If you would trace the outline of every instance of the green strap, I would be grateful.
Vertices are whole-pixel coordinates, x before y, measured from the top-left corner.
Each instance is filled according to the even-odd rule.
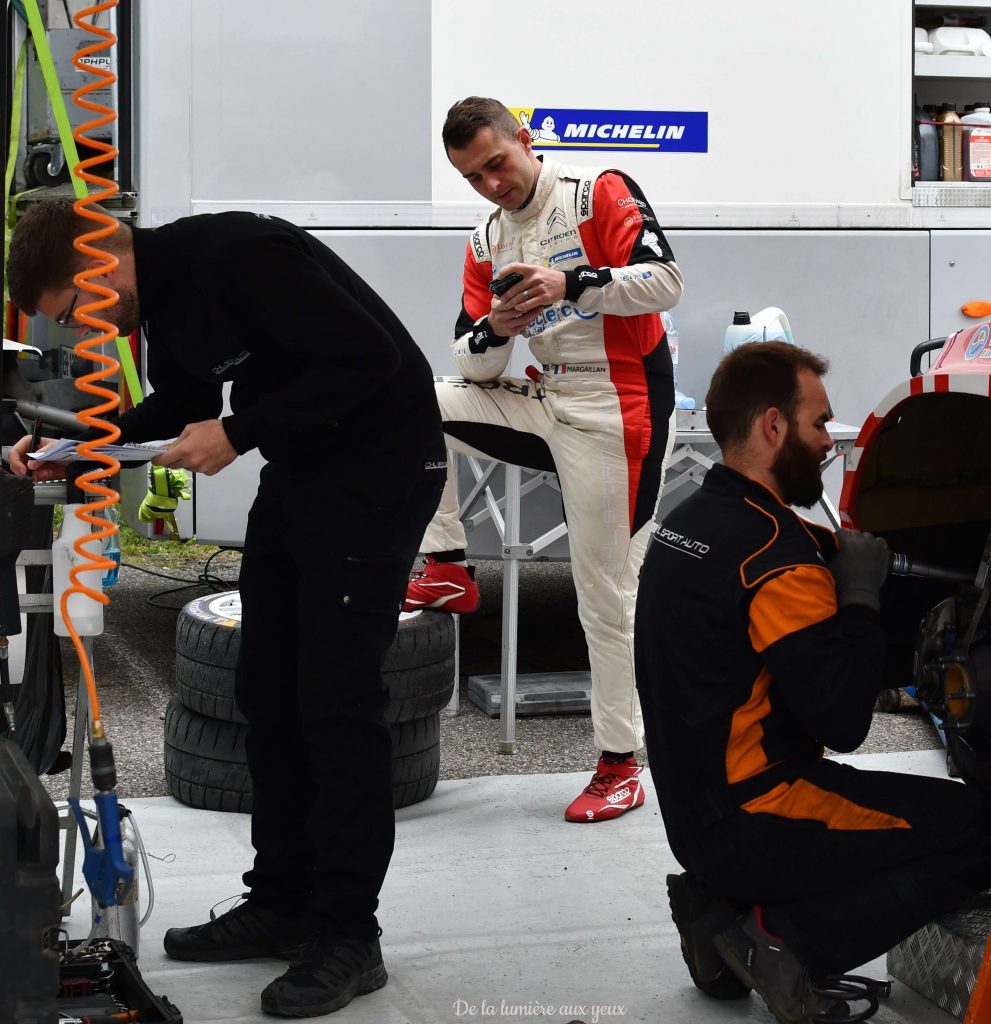
[[[37,0],[24,0],[35,48],[66,159],[73,170],[80,163],[79,157],[50,49],[48,43],[47,36],[38,5]],[[88,190],[85,182],[72,173],[70,176],[77,199],[82,199],[88,197]]]
[[[133,406],[139,405],[143,399],[143,395],[135,364],[128,339],[117,336],[116,342],[122,378],[122,389],[125,383]]]
[[[68,116],[38,5],[37,0],[24,0],[32,36],[65,156],[71,169],[75,169],[80,161]],[[128,339],[117,337],[118,360],[121,370],[121,389],[126,385],[132,404],[137,405],[143,400],[143,394]],[[88,197],[87,184],[73,172],[70,177],[77,200]]]
[[[3,299],[4,305],[9,299],[6,275],[6,269],[13,226],[13,207],[11,203],[11,191],[17,158],[23,89],[25,73],[26,37],[22,42],[18,55],[12,99],[8,154],[4,186],[4,248],[3,271]]]
[[[8,158],[5,176],[5,183],[4,196],[6,209],[10,196],[19,148],[18,144],[25,69],[26,37],[22,42],[18,55],[12,99],[9,142]]]

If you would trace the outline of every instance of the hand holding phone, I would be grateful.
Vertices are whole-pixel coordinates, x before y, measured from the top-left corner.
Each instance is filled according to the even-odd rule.
[[[491,292],[497,296],[501,296],[514,286],[523,280],[523,275],[517,272],[514,272],[504,277],[492,279],[488,286]]]

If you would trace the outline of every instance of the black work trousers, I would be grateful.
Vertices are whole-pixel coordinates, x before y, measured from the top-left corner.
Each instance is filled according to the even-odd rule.
[[[401,462],[348,468],[337,463],[333,477],[266,466],[248,520],[241,571],[242,633],[236,676],[236,702],[249,723],[247,754],[254,792],[251,835],[256,855],[244,879],[254,901],[290,912],[316,912],[323,928],[371,939],[378,932],[375,911],[394,845],[391,738],[383,717],[389,697],[380,672],[383,658],[394,638],[409,573],[424,530],[438,504],[445,476],[443,443],[438,434],[438,444]]]
[[[681,863],[716,891],[741,904],[763,906],[765,928],[782,938],[813,976],[848,972],[880,955],[925,924],[954,909],[991,887],[991,798],[960,783],[905,774],[859,770],[827,759],[801,771],[800,781],[808,785],[804,804],[811,806],[810,797],[840,811],[833,827],[808,818],[733,811],[672,845]]]

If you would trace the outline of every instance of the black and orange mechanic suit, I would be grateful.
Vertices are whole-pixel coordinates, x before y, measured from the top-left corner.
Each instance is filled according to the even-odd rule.
[[[723,465],[714,466],[697,492],[676,507],[652,536],[641,573],[636,620],[638,685],[644,715],[650,764],[671,848],[680,863],[715,892],[744,907],[761,906],[765,928],[783,939],[814,977],[840,973],[868,962],[926,923],[991,885],[991,804],[983,794],[952,781],[857,769],[823,758],[823,746],[845,753],[857,748],[867,735],[881,678],[883,643],[878,613],[860,604],[838,607],[836,583],[827,566],[837,550],[837,535],[802,519],[765,486]]]

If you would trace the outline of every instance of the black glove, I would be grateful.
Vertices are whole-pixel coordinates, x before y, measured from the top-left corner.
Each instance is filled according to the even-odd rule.
[[[855,604],[864,605],[880,612],[880,590],[889,571],[890,557],[888,547],[885,541],[865,532],[850,530],[840,530],[837,534],[839,550],[828,565],[836,582],[838,606],[843,607]]]

